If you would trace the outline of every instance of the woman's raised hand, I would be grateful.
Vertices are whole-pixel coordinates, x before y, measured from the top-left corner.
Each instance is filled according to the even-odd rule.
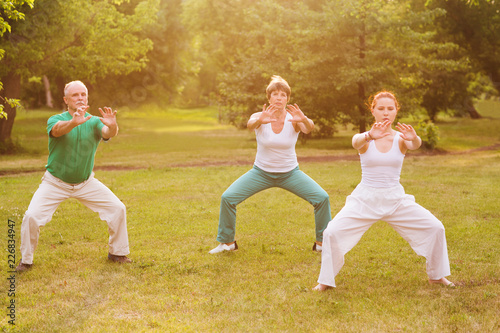
[[[399,123],[395,126],[401,133],[401,136],[404,140],[411,141],[415,140],[418,136],[415,130],[411,125],[403,124]]]
[[[272,104],[267,107],[266,108],[266,104],[264,104],[263,107],[263,109],[260,115],[259,120],[261,124],[268,124],[268,123],[277,121],[277,119],[272,117],[274,113],[277,109],[275,105]]]
[[[296,123],[303,122],[307,120],[307,118],[301,110],[297,104],[293,104],[295,105],[287,105],[286,110],[292,115],[292,119],[289,119],[290,122]]]
[[[382,138],[386,136],[391,135],[390,134],[387,130],[391,125],[392,122],[389,120],[387,120],[383,122],[376,122],[372,127],[369,132],[370,137],[375,140],[378,139]]]

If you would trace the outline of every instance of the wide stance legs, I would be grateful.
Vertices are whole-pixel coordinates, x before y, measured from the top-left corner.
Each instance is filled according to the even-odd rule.
[[[416,203],[413,196],[405,194],[401,186],[395,188],[385,189],[369,188],[363,185],[359,185],[347,199],[344,207],[329,224],[324,233],[321,271],[318,281],[321,285],[335,287],[335,277],[343,266],[345,254],[357,244],[364,233],[377,221],[383,220],[390,224],[410,245],[417,254],[426,257],[426,267],[429,280],[437,281],[451,274],[450,270],[444,226],[438,219],[427,210]]]
[[[272,173],[266,172],[254,166],[251,170],[236,180],[223,194],[221,199],[219,224],[217,240],[221,243],[229,243],[234,242],[236,221],[236,206],[243,201],[253,195],[263,190],[273,187],[279,187],[289,191],[309,202],[314,207],[316,231],[316,240],[321,242],[323,237],[323,232],[331,218],[331,212],[329,198],[328,194],[317,183],[298,168],[286,173]]]
[[[101,219],[107,222],[109,234],[109,253],[118,256],[124,256],[129,254],[129,249],[128,236],[126,222],[126,209],[124,204],[118,199],[114,193],[92,175],[88,180],[80,184],[74,186],[66,183],[46,172],[38,189],[35,193],[28,208],[23,219],[21,230],[21,246],[22,262],[25,264],[32,264],[34,252],[38,243],[40,228],[50,221],[55,211],[61,202],[69,198],[76,198],[86,206],[92,210],[98,213]]]

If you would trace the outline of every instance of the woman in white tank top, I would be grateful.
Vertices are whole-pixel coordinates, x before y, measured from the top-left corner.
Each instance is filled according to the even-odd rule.
[[[399,181],[403,161],[406,151],[420,148],[421,140],[412,126],[398,123],[395,127],[398,131],[391,129],[399,108],[397,100],[392,93],[384,91],[375,95],[371,104],[371,111],[376,121],[369,132],[353,135],[352,146],[359,151],[362,169],[362,181],[346,200],[346,204],[329,224],[324,233],[321,269],[316,290],[322,291],[335,286],[335,277],[343,266],[345,254],[353,248],[371,225],[380,220],[386,221],[406,240],[417,254],[425,257],[429,284],[442,284],[448,286],[455,286],[444,277],[450,275],[450,270],[444,226],[433,214],[415,202],[414,197],[405,193]]]
[[[295,149],[299,132],[310,133],[314,127],[313,121],[306,117],[297,104],[288,106],[291,90],[287,82],[278,76],[274,76],[266,91],[270,106],[264,105],[263,110],[252,115],[247,124],[248,130],[255,130],[257,142],[257,152],[253,168],[235,181],[223,194],[221,198],[218,233],[217,240],[221,243],[208,253],[214,254],[239,249],[235,240],[236,206],[254,194],[272,187],[279,187],[289,191],[304,199],[314,206],[316,233],[316,240],[313,246],[314,251],[321,252],[323,232],[331,218],[331,212],[328,194],[313,180],[299,169]]]

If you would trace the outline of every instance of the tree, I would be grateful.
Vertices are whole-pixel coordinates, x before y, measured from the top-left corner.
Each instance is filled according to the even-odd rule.
[[[388,1],[384,0],[332,0],[297,2],[285,0],[235,1],[230,4],[222,4],[214,0],[192,0],[187,3],[191,27],[206,53],[216,62],[219,99],[225,115],[232,122],[243,125],[249,114],[259,110],[257,101],[262,101],[262,91],[272,74],[280,74],[290,82],[294,91],[292,95],[315,121],[320,131],[320,135],[329,136],[334,133],[336,124],[355,123],[360,131],[364,131],[370,118],[365,102],[370,94],[382,89],[394,90],[405,102],[404,112],[415,112],[422,104],[425,92],[437,89],[441,94],[451,86],[440,86],[438,80],[430,75],[439,71],[442,77],[452,78],[462,74],[467,63],[455,44],[436,38],[435,21],[444,15],[445,11],[439,8],[426,8],[423,0]],[[203,16],[210,18],[210,22],[203,20]]]
[[[128,73],[142,69],[147,61],[145,55],[152,46],[151,40],[147,38],[139,38],[139,32],[155,22],[158,8],[158,0],[146,0],[138,1],[132,14],[125,14],[118,9],[122,1],[68,0],[62,1],[38,0],[35,7],[27,14],[25,22],[16,22],[15,32],[6,38],[2,38],[0,46],[8,52],[3,60],[4,64],[0,70],[0,75],[11,90],[12,97],[16,98],[21,93],[21,81],[32,76],[40,76],[44,75],[57,78],[61,81],[78,78],[92,83],[111,74]],[[8,145],[15,115],[15,109],[7,107],[8,121],[0,120],[0,145]]]
[[[157,20],[139,33],[140,39],[151,39],[153,47],[145,54],[148,60],[144,68],[139,71],[135,71],[129,74],[108,75],[105,80],[99,79],[92,87],[99,93],[94,97],[121,107],[133,108],[144,103],[158,102],[162,104],[173,104],[178,94],[178,87],[182,85],[186,78],[186,66],[183,58],[189,52],[185,29],[181,22],[182,0],[160,0],[157,15]],[[123,5],[119,8],[127,14],[133,14],[135,4],[131,2]]]
[[[0,7],[1,11],[0,20],[0,38],[3,37],[6,32],[11,32],[11,26],[10,21],[23,20],[25,16],[23,12],[19,10],[24,4],[32,8],[33,8],[35,0],[22,0],[8,1],[0,0]],[[0,104],[0,119],[7,119],[7,114],[4,110],[5,104],[12,108],[16,108],[19,104],[18,100],[7,97],[2,97],[0,94],[0,100],[4,102]],[[4,57],[5,51],[4,49],[0,48],[0,61]],[[4,90],[3,89],[3,84],[0,80],[0,91]],[[8,96],[9,94],[5,95]]]
[[[317,82],[316,87],[321,91],[330,91],[327,101],[316,106],[314,110],[321,109],[323,115],[333,114],[342,121],[356,124],[361,132],[366,130],[366,122],[371,118],[367,108],[364,104],[369,95],[383,89],[392,90],[399,96],[404,106],[400,115],[416,112],[421,106],[431,114],[435,107],[439,110],[452,105],[453,96],[460,95],[467,86],[469,78],[464,75],[469,67],[465,56],[456,44],[440,39],[434,23],[444,15],[445,11],[439,8],[428,9],[423,1],[359,1],[327,1],[321,12],[312,13],[314,17],[308,20],[319,22],[299,45],[310,45],[297,50],[297,58],[294,69],[312,77],[302,81],[308,83]],[[447,96],[446,100],[432,99],[433,95],[440,97]],[[311,90],[308,95],[319,95]],[[311,35],[314,42],[307,42]]]
[[[441,31],[440,35],[458,45],[465,50],[466,55],[470,60],[470,66],[473,74],[468,74],[470,79],[465,92],[461,96],[457,96],[457,109],[465,110],[473,118],[480,118],[479,114],[473,107],[472,99],[483,93],[492,94],[492,88],[496,90],[496,94],[500,93],[500,3],[496,1],[476,1],[466,0],[456,1],[434,0],[427,3],[430,8],[442,8],[447,12],[441,21],[437,22]]]
[[[289,30],[293,30],[297,20],[293,16],[303,4],[288,0],[274,1],[237,0],[229,2],[218,0],[193,0],[184,2],[184,23],[193,35],[194,55],[194,62],[198,63],[198,73],[204,73],[205,82],[214,90],[215,98],[221,109],[221,118],[240,127],[245,125],[249,114],[259,111],[266,102],[264,91],[272,75],[277,74],[289,80],[291,71],[289,60],[292,44],[286,40]]]

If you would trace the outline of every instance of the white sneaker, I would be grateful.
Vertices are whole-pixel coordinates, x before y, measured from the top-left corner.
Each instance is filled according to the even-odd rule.
[[[313,246],[312,250],[318,252],[322,252],[322,246],[317,244],[316,241]]]
[[[220,244],[215,248],[210,251],[209,250],[209,254],[213,254],[220,253],[226,251],[233,251],[238,249],[238,244],[237,246],[236,240],[233,244],[229,245],[227,245],[222,243]]]

